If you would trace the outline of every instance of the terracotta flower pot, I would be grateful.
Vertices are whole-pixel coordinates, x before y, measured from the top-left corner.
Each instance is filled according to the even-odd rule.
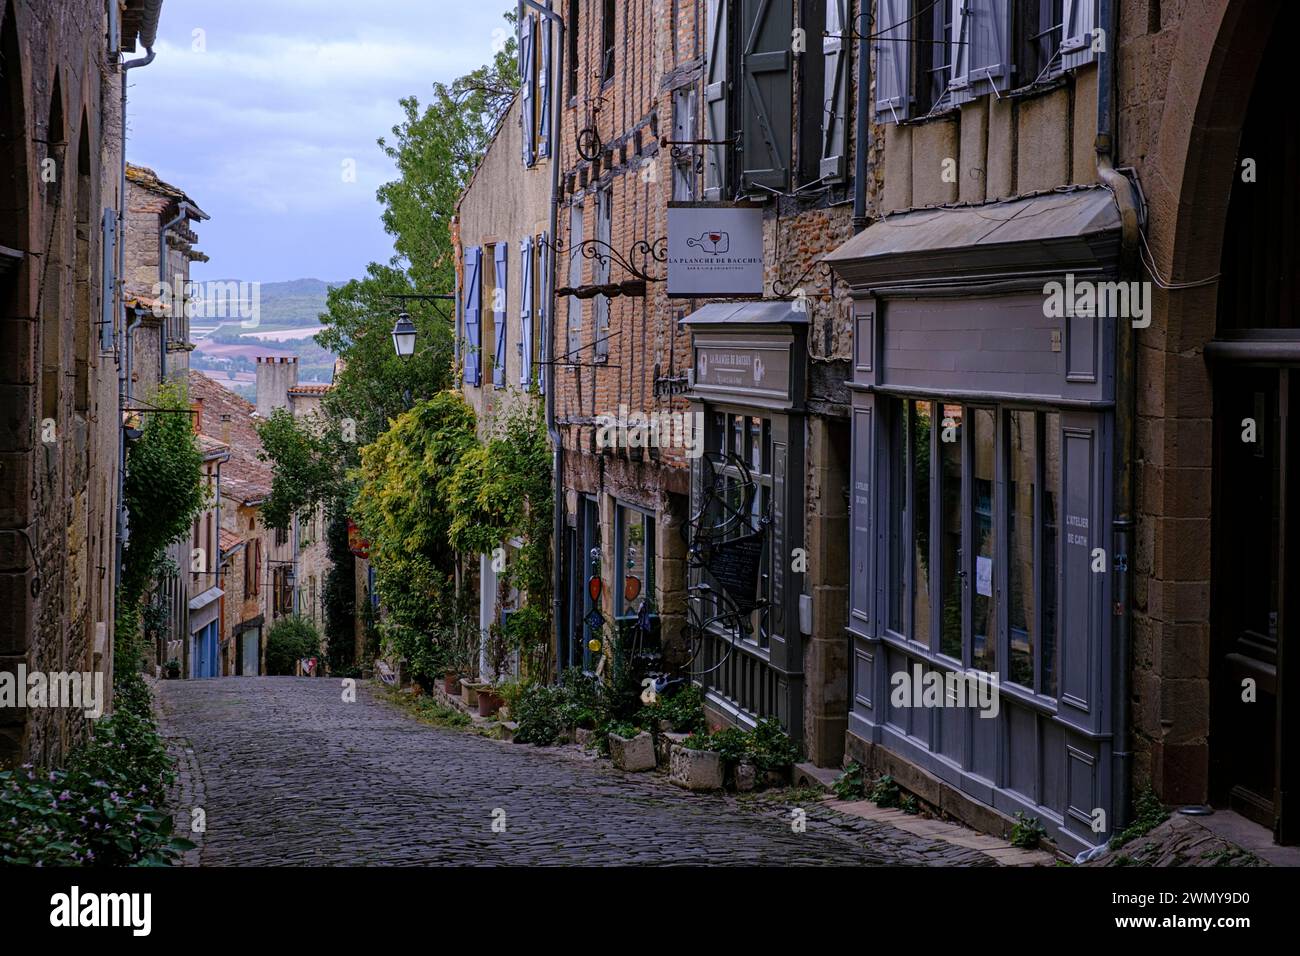
[[[494,691],[490,689],[483,689],[478,692],[478,712],[480,716],[485,718],[495,716],[504,703],[504,699]]]
[[[444,675],[444,682],[443,686],[444,692],[450,696],[456,696],[460,694],[460,675],[455,671],[451,670],[447,670]]]

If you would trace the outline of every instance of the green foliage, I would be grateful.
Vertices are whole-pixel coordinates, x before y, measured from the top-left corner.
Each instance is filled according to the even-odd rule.
[[[66,769],[41,771],[29,765],[18,770],[0,772],[0,863],[8,865],[83,866],[168,865],[193,844],[172,836],[173,818],[163,809],[165,790],[173,782],[173,769],[153,718],[149,692],[138,672],[127,670],[115,681],[115,713],[96,722],[93,737],[72,752]]]
[[[293,616],[281,618],[273,623],[267,634],[266,645],[266,666],[268,674],[274,676],[294,675],[296,661],[320,654],[320,637],[313,622],[307,618]]]
[[[916,797],[910,794],[906,794],[900,797],[899,809],[906,814],[915,815],[920,812],[920,805]]]
[[[1012,846],[1025,849],[1033,849],[1038,847],[1040,842],[1046,835],[1046,830],[1037,817],[1027,817],[1022,811],[1017,811],[1015,815],[1015,822],[1010,833],[1010,842]]]
[[[673,732],[680,733],[704,732],[706,728],[703,707],[703,689],[694,683],[689,683],[672,696],[659,698],[654,704],[647,708],[647,718],[652,721],[663,720],[669,721]]]
[[[1134,808],[1134,819],[1128,827],[1112,839],[1110,849],[1114,850],[1146,834],[1169,818],[1170,812],[1161,802],[1149,783],[1139,792]]]
[[[613,721],[607,727],[607,732],[627,740],[633,739],[643,732],[642,728],[636,724],[628,721]]]
[[[519,724],[514,739],[519,742],[545,746],[553,744],[567,728],[564,717],[564,693],[561,687],[533,684],[525,689],[516,704],[511,706],[511,718]]]
[[[322,597],[324,631],[330,674],[337,676],[354,676],[357,671],[355,631],[356,616],[355,597],[355,557],[349,549],[348,538],[348,523],[343,502],[336,499],[327,510],[326,547],[329,566],[324,579]]]
[[[681,742],[680,746],[688,750],[705,751],[710,751],[715,750],[712,735],[705,733],[691,733],[686,739]]]
[[[778,721],[772,717],[759,722],[755,728],[749,735],[749,757],[760,771],[782,771],[789,768],[798,760],[799,754],[798,745],[782,730]]]
[[[140,439],[129,447],[123,493],[129,519],[129,536],[124,551],[120,601],[127,607],[135,610],[152,577],[157,573],[167,547],[188,533],[193,522],[207,502],[207,492],[202,481],[202,454],[198,446],[190,415],[178,413],[189,409],[185,387],[167,383],[151,398],[150,405],[158,411],[146,412]]]
[[[342,474],[339,466],[342,456],[340,434],[336,429],[321,427],[318,419],[300,419],[287,409],[276,408],[268,419],[257,424],[257,432],[263,448],[258,457],[272,466],[272,489],[270,498],[261,510],[262,521],[270,529],[289,530],[294,514],[310,514],[324,502],[339,496]]]
[[[884,775],[877,780],[869,795],[869,799],[879,807],[883,808],[898,807],[901,801],[901,792],[899,786],[891,775]]]
[[[395,643],[417,676],[435,677],[442,664],[434,635],[447,635],[446,625],[465,623],[464,608],[458,607],[454,576],[457,557],[448,536],[452,518],[449,507],[451,478],[463,456],[475,446],[475,415],[457,392],[443,392],[402,414],[380,438],[361,452],[360,487],[353,513],[371,547],[371,560],[376,572],[376,586],[387,612],[385,638]]]
[[[841,800],[861,800],[865,795],[865,780],[863,767],[855,761],[850,761],[845,767],[842,773],[838,775],[832,785],[832,789]]]
[[[722,755],[723,759],[730,763],[735,763],[750,758],[750,735],[738,728],[726,728],[715,732],[708,737],[710,745],[707,749],[716,751]]]

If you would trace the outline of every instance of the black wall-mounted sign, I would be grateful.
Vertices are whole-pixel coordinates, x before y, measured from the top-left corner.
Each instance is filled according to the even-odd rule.
[[[732,600],[741,614],[749,614],[756,608],[758,579],[763,549],[763,541],[766,528],[754,533],[711,544],[706,559],[706,570]]]

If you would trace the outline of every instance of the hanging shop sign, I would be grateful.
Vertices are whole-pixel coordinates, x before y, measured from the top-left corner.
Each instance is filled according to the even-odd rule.
[[[759,531],[711,544],[706,560],[708,573],[734,603],[741,614],[750,614],[757,606],[757,588],[763,550],[765,528]]]
[[[764,289],[762,211],[760,207],[740,204],[671,204],[668,209],[667,292],[669,297],[729,297],[762,296]]]

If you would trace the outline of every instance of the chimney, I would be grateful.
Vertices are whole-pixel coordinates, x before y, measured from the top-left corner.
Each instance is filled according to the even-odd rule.
[[[257,357],[256,382],[257,412],[260,419],[269,419],[276,408],[289,408],[288,390],[297,384],[298,376],[298,357],[289,358],[279,357]]]

